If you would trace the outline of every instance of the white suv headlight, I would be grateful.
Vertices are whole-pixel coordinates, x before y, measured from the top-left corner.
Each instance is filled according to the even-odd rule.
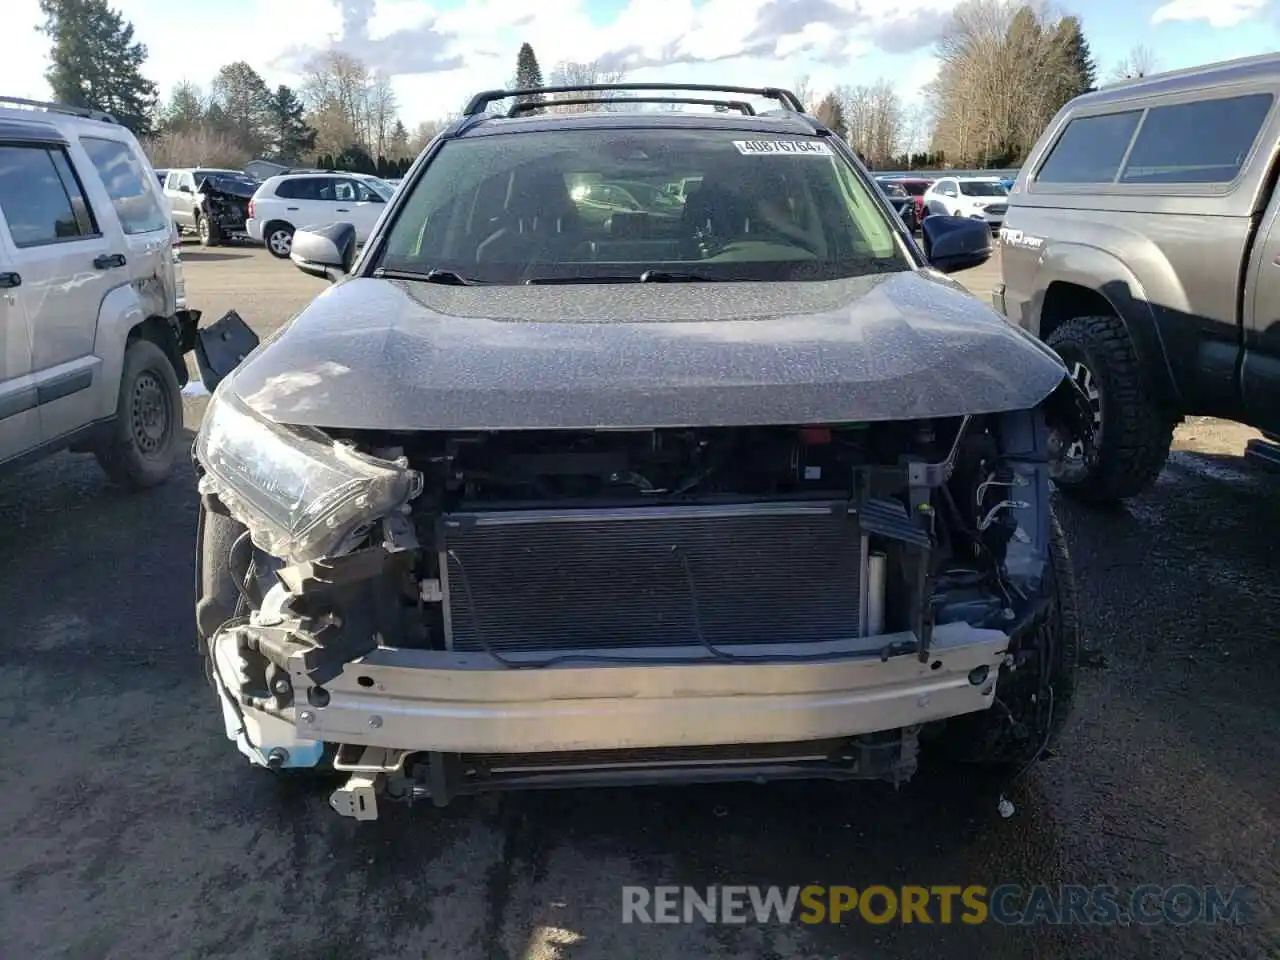
[[[402,460],[393,462],[362,454],[346,443],[337,443],[315,428],[279,426],[252,413],[230,390],[217,390],[209,405],[196,441],[195,453],[206,472],[199,485],[202,493],[215,493],[235,518],[246,526],[255,545],[269,554],[295,563],[324,557],[342,548],[364,527],[398,508],[422,492],[422,477]]]

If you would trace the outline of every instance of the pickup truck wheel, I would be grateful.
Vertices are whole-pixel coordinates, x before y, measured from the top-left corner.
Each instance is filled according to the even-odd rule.
[[[1109,504],[1141,493],[1155,481],[1166,462],[1171,445],[1174,423],[1148,397],[1138,362],[1123,323],[1113,316],[1076,317],[1055,330],[1045,341],[1060,355],[1073,379],[1090,400],[1093,419],[1093,441],[1087,445],[1076,439],[1066,439],[1066,455],[1052,463],[1051,474],[1061,492],[1084,503]]]
[[[98,463],[111,480],[128,490],[139,490],[157,486],[169,477],[180,445],[182,430],[181,388],[169,357],[151,340],[135,339],[126,349],[119,391],[116,415],[103,439],[95,446],[94,453]]]
[[[290,254],[294,230],[289,224],[277,221],[273,221],[267,225],[264,231],[264,244],[269,252],[277,258],[288,259]]]
[[[215,247],[221,244],[222,236],[217,224],[212,222],[205,216],[197,215],[196,223],[198,236],[203,247]]]
[[[1049,547],[1053,587],[1050,606],[1041,625],[1013,651],[1015,669],[1001,668],[997,683],[993,708],[948,721],[934,743],[939,753],[951,761],[1002,770],[1022,767],[1046,753],[1055,743],[1070,714],[1074,699],[1081,648],[1078,591],[1065,535],[1056,515],[1051,512]]]

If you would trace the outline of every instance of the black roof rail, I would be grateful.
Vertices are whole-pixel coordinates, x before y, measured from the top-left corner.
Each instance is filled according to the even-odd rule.
[[[756,115],[754,108],[745,101],[739,101],[686,97],[573,97],[542,101],[518,101],[508,110],[507,117],[513,117],[540,109],[555,107],[577,105],[636,104],[662,104],[695,105],[722,107],[750,116]]]
[[[798,113],[804,113],[804,107],[795,94],[788,90],[774,87],[762,88],[704,84],[649,83],[626,82],[609,84],[590,84],[484,91],[473,96],[463,110],[463,116],[474,116],[484,113],[491,103],[509,98],[564,93],[603,93],[625,91],[718,92],[750,95],[778,101],[783,108]]]
[[[13,97],[0,95],[0,107],[8,105],[15,105],[69,115],[115,124],[120,123],[112,114],[95,109],[78,107],[57,103],[17,97]]]

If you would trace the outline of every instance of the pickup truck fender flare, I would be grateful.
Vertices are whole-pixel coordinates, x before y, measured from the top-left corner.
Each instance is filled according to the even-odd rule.
[[[1061,299],[1054,292],[1054,284],[1068,284],[1079,290],[1089,291],[1102,299],[1125,325],[1136,356],[1154,400],[1164,405],[1179,407],[1181,395],[1158,318],[1161,308],[1149,300],[1147,291],[1135,275],[1120,259],[1099,248],[1075,243],[1055,243],[1046,246],[1038,261],[1029,313],[1032,331],[1044,340],[1058,326],[1075,316],[1100,312],[1083,307],[1069,309],[1081,299],[1068,294]]]
[[[101,386],[95,407],[96,419],[105,419],[115,415],[119,397],[119,385],[122,374],[125,352],[131,337],[143,336],[161,347],[174,365],[180,385],[185,385],[189,377],[183,354],[192,348],[194,341],[194,320],[188,320],[187,311],[180,311],[179,316],[170,320],[149,315],[137,292],[131,284],[126,283],[111,289],[100,303],[95,338],[94,353],[101,361]],[[188,325],[193,326],[189,332],[184,329]]]

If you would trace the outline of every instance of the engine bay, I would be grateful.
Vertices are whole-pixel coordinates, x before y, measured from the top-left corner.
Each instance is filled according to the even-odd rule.
[[[570,432],[546,431],[411,436],[400,447],[412,466],[425,474],[425,488],[416,508],[449,510],[460,507],[513,508],[544,504],[644,504],[725,499],[750,500],[803,497],[856,497],[867,492],[875,468],[896,467],[907,457],[927,461],[945,458],[962,421],[948,421],[615,431]]]

